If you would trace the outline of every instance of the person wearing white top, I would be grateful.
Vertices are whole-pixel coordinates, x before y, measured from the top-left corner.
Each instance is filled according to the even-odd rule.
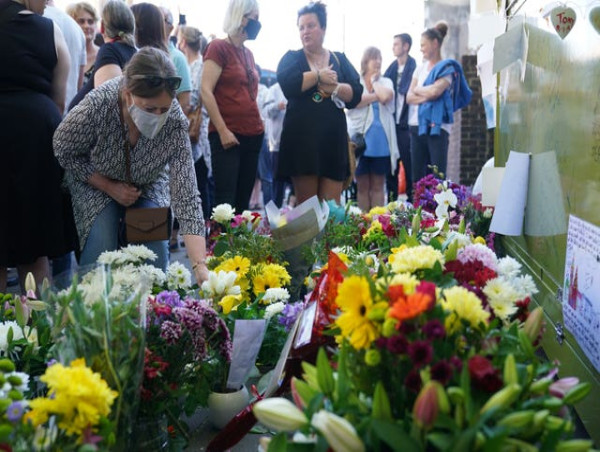
[[[277,168],[279,156],[279,148],[284,119],[287,105],[287,100],[284,95],[279,83],[275,83],[269,89],[262,112],[263,116],[266,120],[266,133],[268,141],[269,150],[271,154],[273,181],[272,187],[273,189],[273,199],[278,207],[282,206],[285,187],[285,181],[277,176]]]
[[[388,173],[395,171],[399,156],[396,134],[394,115],[394,89],[393,82],[388,78],[381,75],[381,51],[374,47],[369,47],[364,52],[361,63],[361,76],[360,81],[364,88],[361,100],[355,109],[347,113],[349,121],[349,133],[351,137],[356,133],[364,133],[366,148],[364,154],[360,156],[356,170],[357,194],[358,205],[364,211],[369,211],[372,207],[384,205],[385,200],[385,180]]]
[[[53,21],[61,30],[66,41],[70,56],[70,67],[67,81],[65,105],[69,105],[71,101],[83,84],[83,79],[85,66],[87,62],[86,51],[86,38],[81,28],[73,18],[55,6],[53,0],[49,0],[43,15]]]

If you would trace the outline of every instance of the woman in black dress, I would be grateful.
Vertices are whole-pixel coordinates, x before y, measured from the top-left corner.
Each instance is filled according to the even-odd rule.
[[[41,17],[45,7],[45,0],[0,1],[0,135],[0,210],[2,217],[0,224],[0,292],[6,287],[6,267],[17,267],[22,286],[27,273],[32,272],[38,283],[50,275],[48,257],[62,255],[74,249],[75,239],[72,218],[63,202],[60,167],[53,154],[52,145],[53,134],[61,119],[64,108],[66,84],[69,67],[69,56],[67,47],[61,32],[49,19]]]
[[[329,51],[323,47],[327,19],[325,5],[319,2],[313,2],[298,11],[298,25],[303,48],[296,51],[288,51],[279,62],[277,73],[278,81],[288,102],[280,144],[279,177],[291,177],[299,203],[315,195],[320,199],[340,201],[343,182],[349,175],[348,142],[346,120],[343,108],[353,108],[360,102],[363,89],[357,72],[343,53]]]

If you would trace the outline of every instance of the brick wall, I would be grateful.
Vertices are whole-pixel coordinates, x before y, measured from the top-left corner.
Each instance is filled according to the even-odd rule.
[[[460,183],[471,186],[475,181],[484,163],[493,156],[494,136],[494,129],[487,129],[485,112],[481,96],[481,86],[476,67],[477,59],[476,55],[464,55],[461,62],[466,79],[473,93],[472,99],[469,105],[461,110],[461,115],[460,176]]]

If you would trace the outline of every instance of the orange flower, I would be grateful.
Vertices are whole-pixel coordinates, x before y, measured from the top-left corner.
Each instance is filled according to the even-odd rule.
[[[405,297],[399,297],[395,302],[388,312],[388,316],[399,320],[397,327],[399,327],[402,321],[414,318],[415,317],[428,310],[431,305],[432,299],[431,295],[418,292],[412,294]]]

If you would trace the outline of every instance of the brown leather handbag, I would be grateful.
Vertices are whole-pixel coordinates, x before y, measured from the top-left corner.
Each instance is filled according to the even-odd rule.
[[[170,236],[171,218],[169,207],[130,208],[126,208],[124,220],[125,226],[125,239],[127,243],[142,243],[154,241],[168,240]],[[131,173],[131,168],[130,145],[126,132],[122,115],[121,100],[119,97],[119,106],[124,144],[126,171],[126,183],[132,184]]]
[[[187,115],[189,122],[189,134],[190,140],[192,144],[198,143],[200,135],[200,131],[202,123],[202,108],[197,107]]]

